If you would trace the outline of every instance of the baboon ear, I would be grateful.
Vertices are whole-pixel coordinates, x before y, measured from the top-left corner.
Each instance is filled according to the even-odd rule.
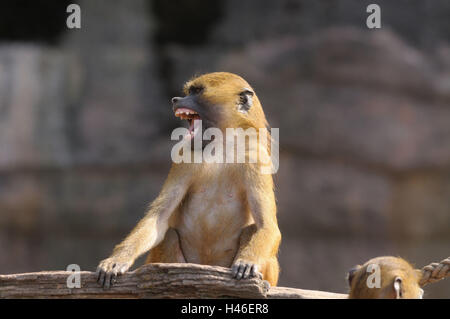
[[[396,299],[401,299],[403,297],[402,290],[402,281],[401,277],[396,276],[394,280],[394,288],[396,295]]]
[[[347,274],[347,280],[350,287],[351,287],[352,283],[352,281],[354,278],[355,274],[361,267],[360,265],[356,265],[356,266],[349,270]]]
[[[245,89],[239,94],[238,111],[242,113],[247,113],[253,104],[253,100],[254,92],[249,89]]]

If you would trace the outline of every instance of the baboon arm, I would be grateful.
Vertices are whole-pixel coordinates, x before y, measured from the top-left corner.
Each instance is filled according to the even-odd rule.
[[[250,229],[241,237],[240,248],[235,260],[241,259],[259,262],[276,255],[281,238],[281,235],[278,226],[276,216],[276,207],[275,198],[273,190],[273,183],[271,175],[264,175],[254,172],[246,179],[250,182],[246,183],[248,207],[255,222],[254,226]]]
[[[173,167],[172,168],[167,179],[159,195],[152,203],[147,213],[124,240],[114,248],[113,252],[111,257],[115,257],[124,258],[133,261],[141,255],[154,247],[160,243],[168,229],[168,221],[174,211],[179,205],[187,191],[188,187],[189,176]]]

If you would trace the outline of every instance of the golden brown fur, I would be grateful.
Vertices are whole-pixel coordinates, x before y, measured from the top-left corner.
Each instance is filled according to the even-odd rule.
[[[159,195],[151,205],[146,215],[122,243],[116,246],[111,256],[100,263],[98,270],[100,283],[108,287],[116,276],[126,271],[140,255],[150,250],[147,262],[185,262],[232,267],[234,275],[237,279],[260,275],[272,285],[276,285],[279,272],[277,253],[281,237],[276,220],[276,208],[272,176],[261,174],[260,168],[262,164],[258,163],[217,163],[207,164],[173,163],[167,179]],[[207,74],[190,80],[184,87],[185,98],[174,98],[173,103],[190,103],[200,114],[204,123],[219,128],[225,133],[225,128],[266,128],[267,122],[260,103],[249,84],[239,76],[229,73],[221,72]],[[238,107],[245,102],[246,110]]]
[[[251,86],[243,79],[237,75],[225,72],[217,72],[204,75],[193,79],[189,81],[184,85],[183,92],[186,96],[188,93],[188,87],[207,84],[202,96],[212,104],[217,107],[216,111],[221,113],[223,117],[221,121],[217,127],[222,129],[227,128],[247,128],[251,127],[258,128],[263,128],[267,127],[267,122],[259,100],[255,94],[253,97],[253,105],[249,111],[248,116],[243,116],[242,113],[234,112],[235,103],[234,98],[245,88],[251,89]]]
[[[423,292],[419,285],[421,277],[421,271],[413,268],[408,262],[401,258],[387,256],[385,257],[379,257],[371,259],[362,266],[358,266],[349,273],[349,280],[350,288],[349,299],[413,299],[422,298]],[[369,277],[374,273],[374,269],[368,269],[369,265],[375,265],[379,267],[380,281],[379,288],[375,287],[369,288],[368,281],[373,281]]]

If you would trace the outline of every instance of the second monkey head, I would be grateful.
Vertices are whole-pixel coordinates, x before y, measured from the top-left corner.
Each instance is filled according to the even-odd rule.
[[[423,295],[423,291],[419,284],[422,274],[420,270],[414,269],[412,265],[402,258],[389,256],[384,256],[371,259],[361,266],[359,265],[350,270],[347,276],[350,288],[349,299],[412,299],[417,298],[421,299]],[[375,278],[375,284],[378,276],[378,286],[373,284]]]

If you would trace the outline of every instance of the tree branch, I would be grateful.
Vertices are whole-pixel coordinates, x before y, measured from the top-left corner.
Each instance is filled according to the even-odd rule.
[[[95,272],[80,271],[81,288],[67,288],[68,277],[76,273],[64,271],[48,271],[32,273],[0,275],[0,298],[256,298],[298,298],[337,299],[346,298],[348,295],[326,292],[278,287],[270,288],[267,282],[256,278],[241,280],[232,279],[230,268],[192,264],[148,264],[118,277],[113,287],[107,290],[102,288],[98,285]]]

